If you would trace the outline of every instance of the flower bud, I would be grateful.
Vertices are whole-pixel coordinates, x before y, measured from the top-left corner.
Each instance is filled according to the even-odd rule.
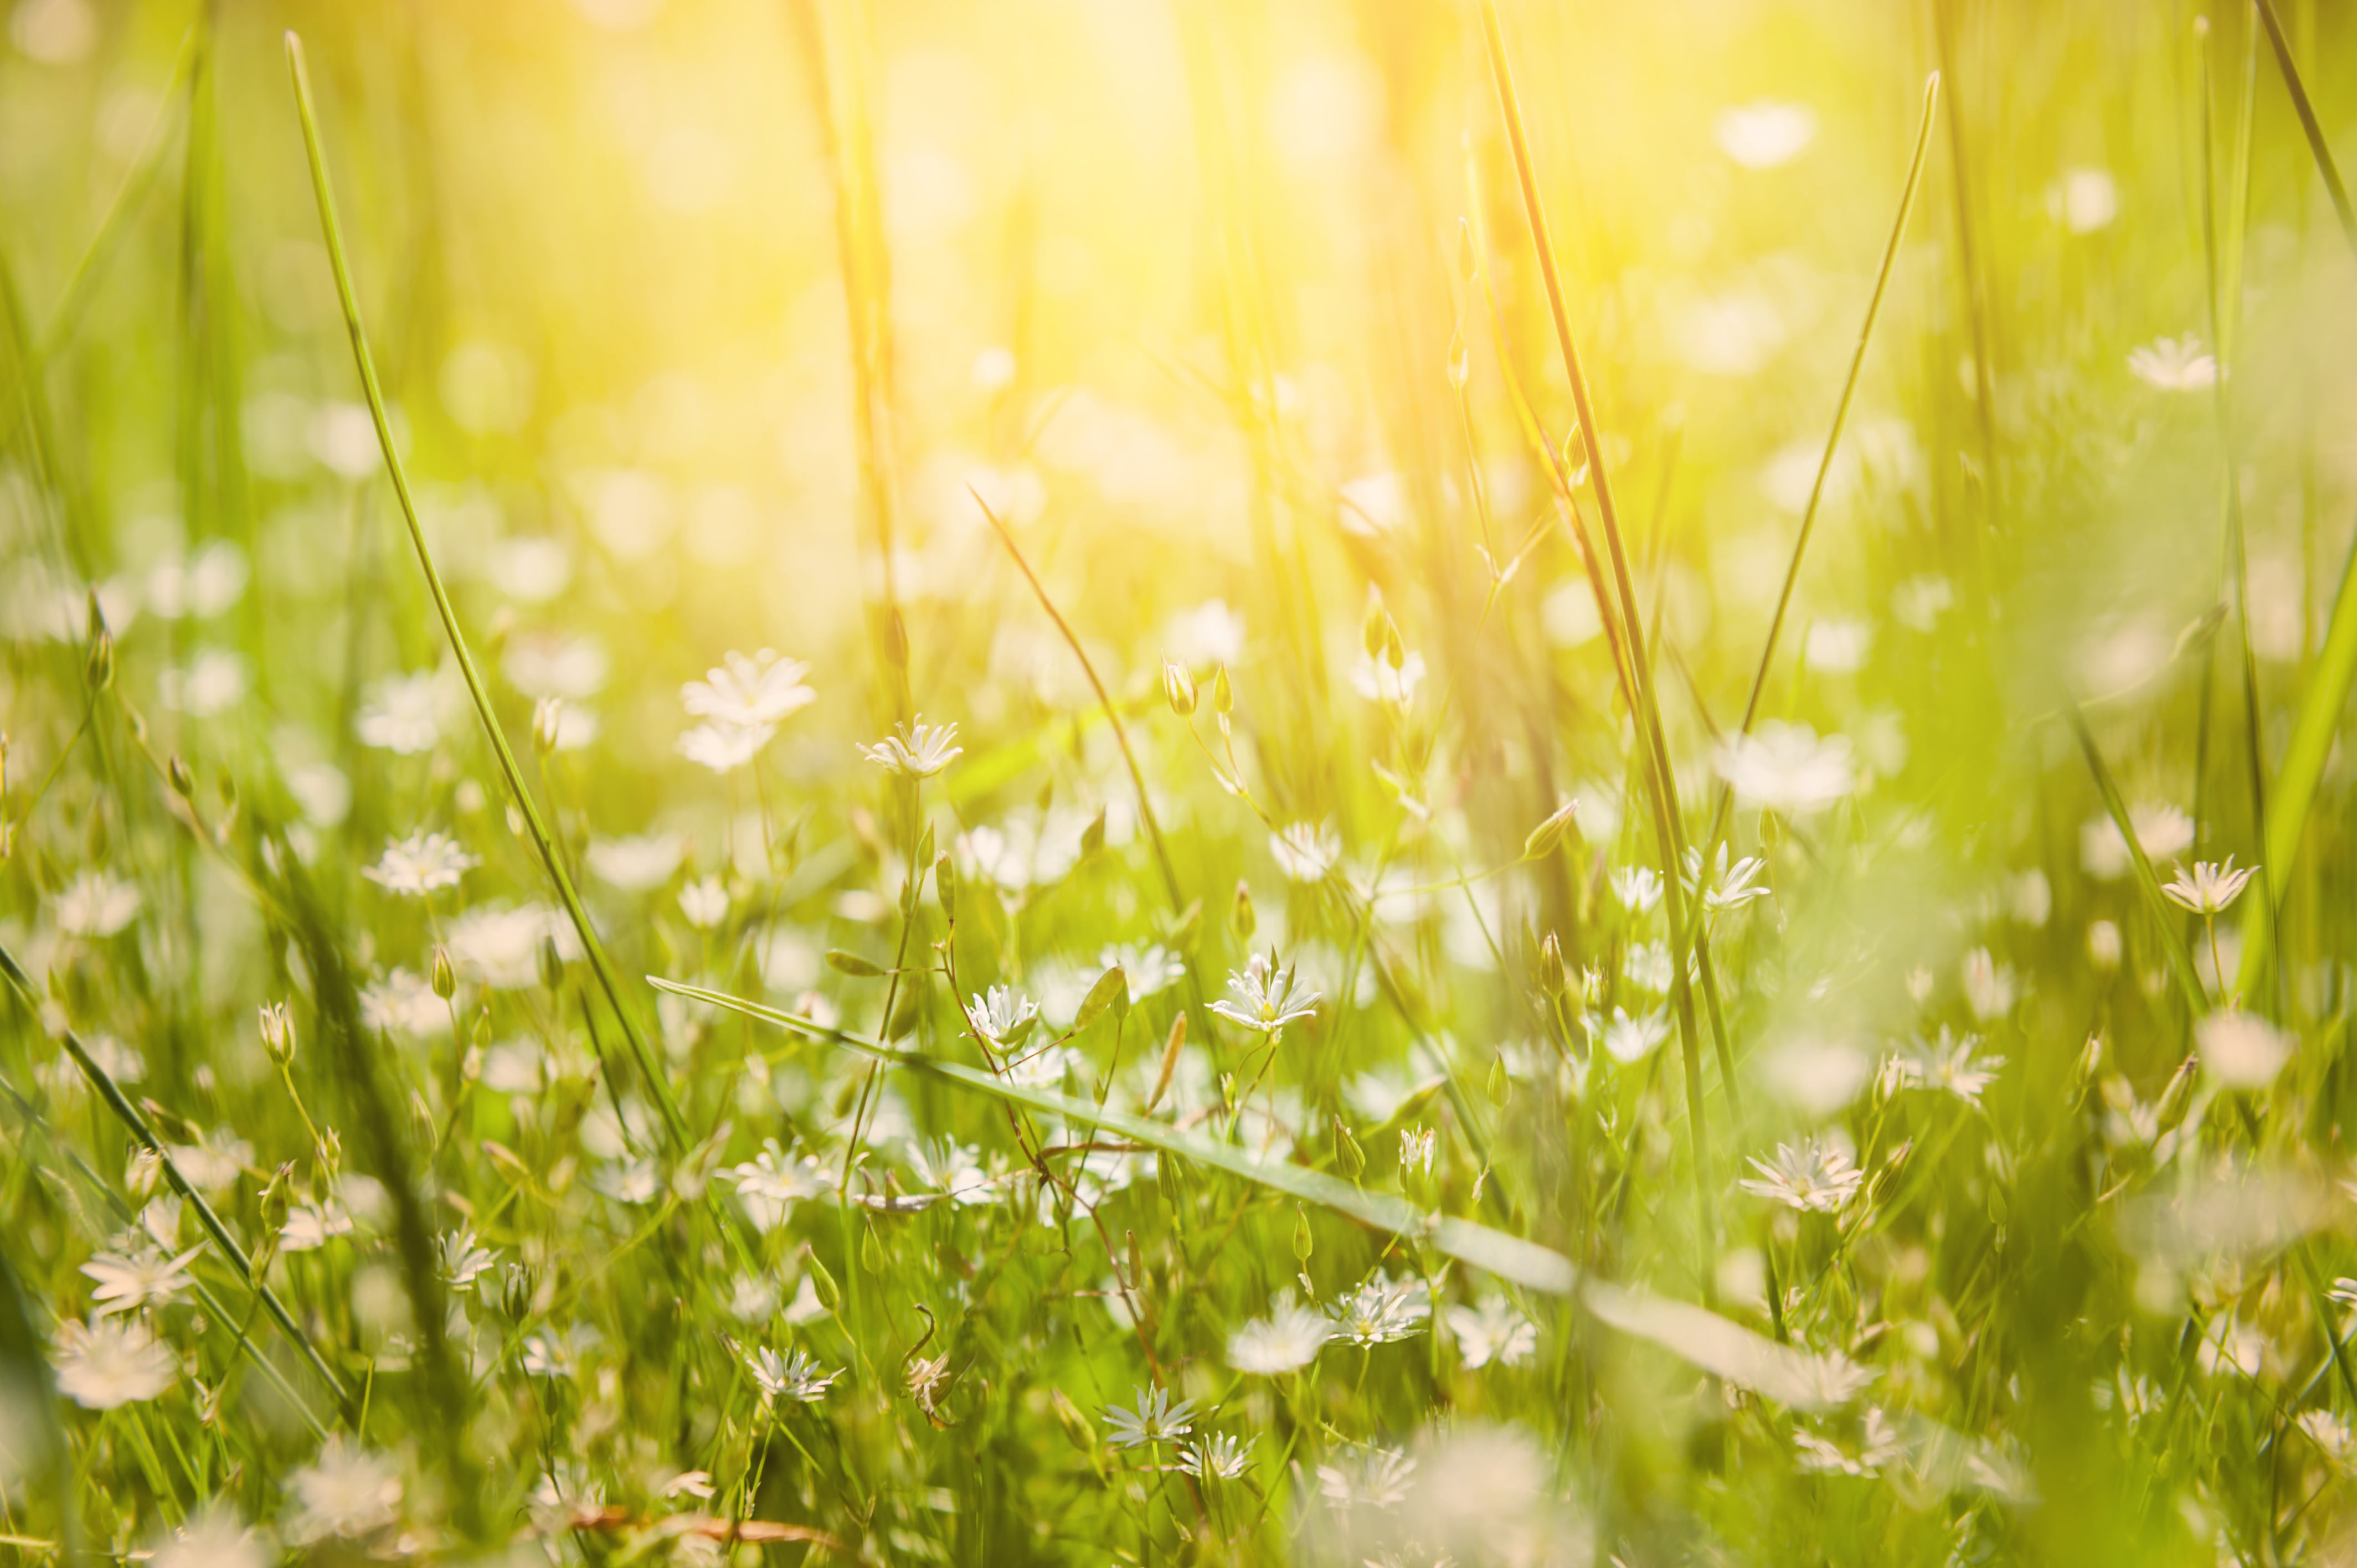
[[[1577,802],[1566,799],[1526,836],[1523,857],[1528,861],[1542,858],[1555,850],[1573,823]]]
[[[1241,879],[1237,884],[1232,908],[1232,926],[1239,939],[1248,942],[1256,929],[1256,919],[1248,886]]]
[[[564,703],[562,697],[548,695],[540,698],[534,707],[533,725],[533,738],[536,748],[544,756],[555,750],[562,732]]]
[[[1184,667],[1167,660],[1163,666],[1163,682],[1166,698],[1173,712],[1180,717],[1191,716],[1198,703],[1198,694],[1192,676]]]
[[[294,1055],[296,1037],[290,1009],[285,1002],[264,1004],[259,1010],[258,1026],[262,1043],[270,1059],[283,1067]]]
[[[451,960],[447,948],[441,944],[436,944],[432,954],[432,987],[436,996],[447,1003],[455,995],[457,982]]]
[[[176,752],[169,757],[167,766],[167,778],[173,790],[185,800],[192,800],[195,785],[192,772],[181,756]]]
[[[1213,685],[1213,704],[1215,712],[1222,717],[1233,712],[1233,698],[1229,674],[1223,663],[1216,671]]]

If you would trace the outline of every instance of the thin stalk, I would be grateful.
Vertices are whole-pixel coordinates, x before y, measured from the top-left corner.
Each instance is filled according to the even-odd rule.
[[[364,330],[337,216],[300,39],[291,29],[285,35],[285,46],[315,195],[339,300],[361,384],[409,537],[474,707],[536,850],[553,882],[661,1113],[675,1152],[683,1152],[692,1141],[673,1092],[631,1008],[625,1004],[620,984],[510,746],[433,558],[391,430],[383,397]]]

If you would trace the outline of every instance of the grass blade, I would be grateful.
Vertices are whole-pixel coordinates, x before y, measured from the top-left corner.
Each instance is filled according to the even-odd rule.
[[[511,750],[433,558],[390,427],[382,394],[361,317],[325,163],[301,40],[289,30],[285,46],[314,192],[339,297],[361,384],[404,521],[450,647],[511,795],[525,821],[532,842],[550,876],[608,1003],[618,1017],[635,1060],[659,1108],[675,1152],[693,1142],[669,1081],[653,1055],[634,1009],[626,1004],[615,972]]]
[[[2254,0],[2287,91],[2352,252],[2357,254],[2357,215],[2292,53],[2289,40],[2272,0]]]
[[[2326,635],[2295,715],[2290,740],[2266,804],[2263,846],[2266,894],[2274,904],[2268,918],[2247,921],[2236,984],[2242,995],[2258,995],[2273,952],[2275,929],[2290,886],[2308,817],[2353,682],[2357,682],[2357,546],[2352,546],[2339,585]],[[2352,256],[2357,256],[2357,215],[2297,65],[2273,0],[2255,0],[2273,53]]]
[[[1320,1171],[1283,1162],[1255,1162],[1235,1146],[1189,1136],[1162,1122],[1044,1090],[1017,1085],[962,1064],[885,1047],[836,1028],[726,993],[648,976],[657,989],[768,1022],[818,1041],[1017,1105],[1098,1128],[1410,1240],[1422,1241],[1458,1262],[1539,1293],[1577,1298],[1604,1324],[1665,1348],[1706,1371],[1797,1408],[1818,1409],[1839,1402],[1824,1375],[1843,1363],[1792,1350],[1702,1306],[1585,1277],[1570,1260],[1546,1247],[1468,1220],[1431,1214],[1399,1197],[1368,1191]]]
[[[139,1144],[156,1159],[167,1183],[197,1217],[200,1227],[328,1386],[347,1414],[352,1410],[351,1395],[278,1296],[254,1271],[251,1262],[209,1203],[186,1178],[145,1117],[92,1057],[76,1033],[69,1029],[60,1036],[63,1048],[95,1091]],[[0,946],[0,972],[28,1008],[38,1011],[43,997],[11,952]]]
[[[1612,569],[1630,688],[1647,754],[1649,784],[1670,930],[1686,930],[1683,883],[1684,841],[1675,775],[1661,718],[1641,614],[1593,403],[1573,328],[1494,0],[1483,0],[1481,15],[1491,72],[1510,142],[1523,205],[1558,346],[1571,391]],[[1700,1283],[1706,1293],[1713,1289],[1717,1230],[1701,1073],[1701,1050],[1688,965],[1674,961],[1670,982],[1680,1034],[1701,1252]],[[1590,578],[1603,613],[1603,585]]]

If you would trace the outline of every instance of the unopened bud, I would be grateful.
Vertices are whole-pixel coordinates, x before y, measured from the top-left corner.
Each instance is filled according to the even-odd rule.
[[[1224,716],[1232,714],[1233,710],[1233,699],[1231,682],[1227,669],[1223,663],[1216,671],[1213,684],[1213,708],[1218,714]]]
[[[1372,659],[1383,653],[1389,618],[1379,592],[1371,595],[1367,612],[1362,624],[1362,644],[1365,653]]]
[[[952,859],[947,854],[942,854],[934,863],[934,880],[937,897],[945,918],[954,922],[955,918],[957,889],[957,875]]]
[[[1297,1204],[1297,1225],[1293,1240],[1293,1249],[1297,1261],[1306,1264],[1314,1251],[1314,1235],[1304,1208]]]
[[[102,693],[111,686],[114,672],[113,635],[98,615],[94,595],[91,604],[91,618],[95,628],[91,636],[85,666],[86,683],[93,694]]]
[[[544,755],[556,750],[563,725],[564,702],[560,696],[547,695],[540,698],[534,707],[533,731],[535,746]]]
[[[1334,1133],[1336,1165],[1345,1177],[1355,1183],[1363,1172],[1366,1163],[1364,1154],[1347,1124],[1337,1115],[1334,1120]]]
[[[1173,712],[1182,717],[1191,716],[1198,704],[1198,693],[1191,674],[1181,665],[1166,660],[1163,668],[1163,682],[1166,698]]]
[[[1527,835],[1523,850],[1523,859],[1532,860],[1544,857],[1559,844],[1573,823],[1577,802],[1566,799]]]
[[[1248,942],[1256,929],[1256,918],[1248,886],[1241,879],[1237,884],[1232,908],[1231,924],[1239,939]]]
[[[806,1259],[818,1301],[830,1312],[836,1311],[840,1305],[842,1295],[839,1284],[815,1254],[811,1254]]]
[[[178,753],[175,752],[169,757],[167,766],[167,775],[173,790],[184,800],[192,800],[195,785],[192,772],[186,762]]]
[[[431,982],[433,989],[437,997],[447,1003],[454,997],[457,988],[457,981],[449,953],[444,945],[437,943],[433,951]]]
[[[283,1065],[291,1059],[296,1041],[289,1005],[284,1002],[264,1004],[259,1010],[258,1025],[261,1040],[266,1053],[274,1062]]]

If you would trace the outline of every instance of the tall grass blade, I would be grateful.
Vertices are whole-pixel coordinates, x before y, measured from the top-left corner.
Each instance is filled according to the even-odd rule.
[[[395,445],[359,308],[335,208],[300,38],[289,30],[285,45],[313,188],[339,302],[362,388],[407,532],[472,703],[497,759],[504,781],[626,1038],[676,1153],[693,1142],[668,1079],[653,1055],[634,1008],[627,1004],[615,972],[511,750],[435,562]]]
[[[1522,199],[1595,490],[1598,517],[1609,555],[1629,684],[1649,765],[1646,768],[1670,930],[1686,930],[1682,875],[1685,844],[1675,775],[1657,701],[1641,617],[1598,424],[1570,317],[1495,1],[1482,0],[1481,16],[1491,73],[1512,149]],[[1717,1226],[1701,1072],[1701,1050],[1687,963],[1672,962],[1672,999],[1679,1027],[1695,1190],[1703,1288],[1712,1289]],[[1603,586],[1590,579],[1603,612]],[[1575,511],[1577,504],[1566,486],[1566,502]]]
[[[2283,904],[2291,887],[2308,819],[2357,670],[2357,545],[2352,545],[2338,586],[2326,634],[2295,714],[2290,738],[2266,806],[2263,848],[2267,893],[2275,904],[2268,918],[2247,921],[2236,984],[2242,995],[2257,995],[2265,982]],[[2352,257],[2357,260],[2357,214],[2301,76],[2273,0],[2255,0],[2276,62]]]

